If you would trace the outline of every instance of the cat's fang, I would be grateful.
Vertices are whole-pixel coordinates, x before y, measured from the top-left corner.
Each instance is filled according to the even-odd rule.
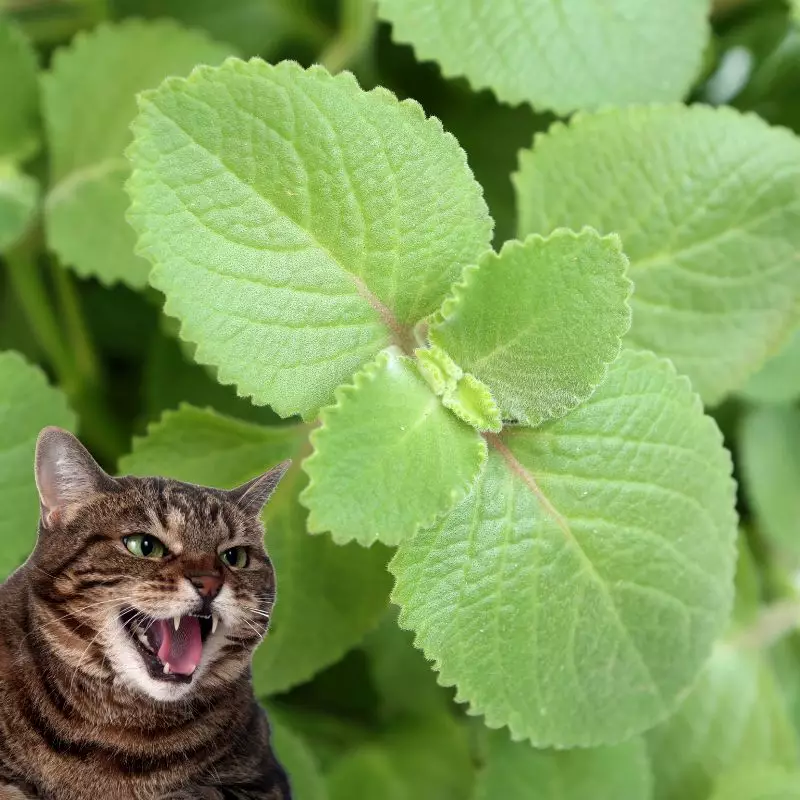
[[[211,634],[213,635],[216,631],[218,623],[218,618],[216,614],[212,614]]]
[[[173,618],[173,622],[175,630],[175,631],[179,631],[181,618],[180,616],[174,616]]]
[[[163,668],[163,672],[166,676],[170,674],[170,667],[169,662],[165,663]]]

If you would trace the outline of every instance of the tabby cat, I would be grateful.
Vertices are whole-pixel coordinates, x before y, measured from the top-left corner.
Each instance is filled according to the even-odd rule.
[[[160,478],[109,477],[71,433],[47,427],[37,441],[35,474],[42,509],[37,544],[30,558],[0,588],[0,800],[39,798],[50,800],[224,800],[289,800],[288,781],[271,748],[268,721],[253,696],[250,673],[252,652],[266,633],[275,595],[275,575],[264,547],[260,512],[289,465],[288,461],[234,490],[222,491]]]

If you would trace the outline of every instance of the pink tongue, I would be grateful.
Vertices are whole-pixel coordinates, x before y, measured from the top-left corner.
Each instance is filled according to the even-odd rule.
[[[159,626],[158,634],[162,640],[157,654],[159,659],[165,664],[169,664],[170,672],[186,675],[192,674],[199,663],[202,655],[202,642],[199,621],[194,617],[181,617],[179,629],[175,630],[172,620],[159,620],[155,623]]]

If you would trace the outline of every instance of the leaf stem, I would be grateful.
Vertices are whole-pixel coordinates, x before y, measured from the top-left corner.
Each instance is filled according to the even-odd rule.
[[[343,0],[340,7],[340,26],[338,32],[319,56],[319,62],[332,73],[337,73],[358,59],[371,43],[375,27],[376,13],[374,0]]]
[[[798,629],[800,625],[800,602],[796,599],[786,599],[774,603],[764,608],[751,626],[745,629],[733,638],[732,645],[744,649],[764,649],[770,647],[786,635]]]

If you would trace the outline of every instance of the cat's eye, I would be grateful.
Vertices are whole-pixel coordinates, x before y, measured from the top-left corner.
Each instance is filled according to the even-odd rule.
[[[123,538],[123,543],[128,551],[135,556],[144,558],[157,559],[163,558],[167,553],[167,548],[157,537],[146,534],[133,534]]]
[[[221,558],[224,563],[230,567],[240,569],[246,567],[249,561],[248,555],[246,549],[243,547],[232,547],[221,553]]]

